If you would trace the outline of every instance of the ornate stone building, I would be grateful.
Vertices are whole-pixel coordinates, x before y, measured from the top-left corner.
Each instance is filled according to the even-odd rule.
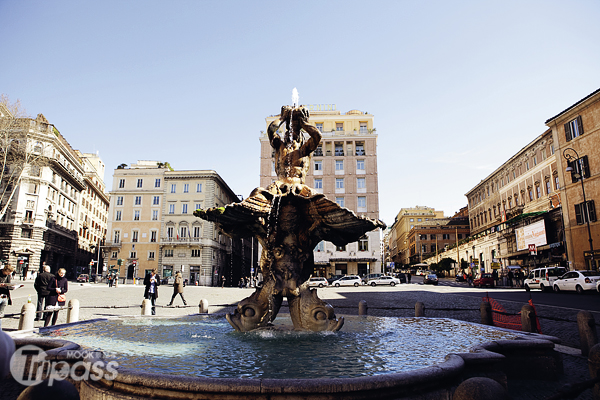
[[[377,135],[374,126],[374,116],[366,112],[351,110],[344,114],[336,110],[334,105],[322,106],[308,106],[310,113],[310,123],[315,125],[322,133],[321,143],[312,156],[310,169],[306,181],[307,185],[324,194],[329,199],[361,215],[374,219],[379,219],[377,155]],[[328,276],[336,274],[356,274],[363,275],[374,272],[382,272],[381,231],[377,230],[368,233],[358,241],[339,248],[328,242],[322,242],[314,249],[315,267],[314,276]],[[260,138],[261,147],[260,186],[266,187],[276,179],[272,150],[267,134],[263,133]],[[267,128],[277,116],[266,117]]]
[[[80,224],[80,217],[82,194],[87,188],[84,162],[78,153],[73,149],[56,128],[40,113],[36,118],[18,118],[17,127],[9,134],[19,136],[19,140],[26,143],[23,148],[36,161],[25,163],[21,178],[12,197],[7,196],[2,198],[3,202],[9,201],[8,209],[0,222],[0,258],[17,267],[17,274],[26,266],[30,273],[38,270],[43,263],[50,265],[53,272],[60,268],[66,268],[68,277],[74,277],[77,271],[76,266],[88,264],[93,256],[88,246],[80,248],[78,231]],[[10,173],[20,166],[7,164],[4,168],[4,173],[1,188],[9,193],[14,187],[6,182]],[[14,118],[4,106],[0,104],[0,118]]]
[[[572,263],[571,269],[597,269],[597,264],[600,257],[600,225],[597,218],[597,209],[594,202],[600,200],[600,90],[597,90],[546,121],[546,125],[551,129],[553,139],[557,149],[556,156],[558,179],[561,183],[560,198],[562,202],[562,210],[564,214],[564,222],[567,241],[568,260]],[[572,172],[566,172],[567,167],[571,167]]]

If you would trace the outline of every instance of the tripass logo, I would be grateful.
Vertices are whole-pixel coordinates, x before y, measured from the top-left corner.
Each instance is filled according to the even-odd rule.
[[[36,385],[47,379],[49,380],[48,385],[51,386],[54,381],[60,381],[69,377],[75,381],[79,381],[91,379],[95,381],[102,379],[111,380],[116,379],[118,364],[115,360],[107,363],[98,359],[96,352],[88,351],[87,350],[67,351],[67,358],[80,360],[71,365],[65,361],[49,361],[45,352],[41,348],[34,345],[26,345],[16,350],[11,359],[10,367],[11,373],[15,380],[21,384],[27,386],[31,386]]]

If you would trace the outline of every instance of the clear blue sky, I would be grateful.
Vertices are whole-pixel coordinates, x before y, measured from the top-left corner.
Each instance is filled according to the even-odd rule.
[[[381,219],[390,225],[400,208],[426,204],[451,215],[467,204],[464,194],[546,129],[543,122],[600,87],[600,1],[590,1],[270,1],[40,1],[0,0],[0,92],[20,101],[32,117],[42,112],[76,149],[86,152],[98,151],[107,166],[106,181],[111,188],[113,170],[118,164],[146,160],[168,161],[176,169],[215,169],[235,192],[246,197],[259,183],[259,136],[268,115],[276,114],[282,105],[291,103],[291,90],[297,86],[302,104],[335,104],[342,113],[355,108],[374,114],[378,137],[378,159]]]

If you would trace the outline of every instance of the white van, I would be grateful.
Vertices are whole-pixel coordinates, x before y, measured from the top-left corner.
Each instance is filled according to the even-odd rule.
[[[566,268],[562,267],[545,267],[543,268],[538,268],[531,271],[527,277],[524,282],[524,286],[526,291],[530,291],[532,289],[539,289],[542,291],[548,290],[552,291],[554,281],[558,279],[561,276],[568,272]]]

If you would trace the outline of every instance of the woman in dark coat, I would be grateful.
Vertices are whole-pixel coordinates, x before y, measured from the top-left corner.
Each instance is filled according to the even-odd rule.
[[[67,293],[68,289],[68,282],[65,276],[66,271],[64,268],[60,268],[57,275],[55,279],[50,280],[48,285],[48,289],[50,293],[46,299],[47,310],[51,312],[46,313],[46,317],[44,326],[50,325],[50,319],[52,316],[52,321],[51,325],[55,325],[58,317],[59,310],[53,311],[52,309],[48,310],[49,307],[65,306],[66,301],[58,301],[58,295]]]

